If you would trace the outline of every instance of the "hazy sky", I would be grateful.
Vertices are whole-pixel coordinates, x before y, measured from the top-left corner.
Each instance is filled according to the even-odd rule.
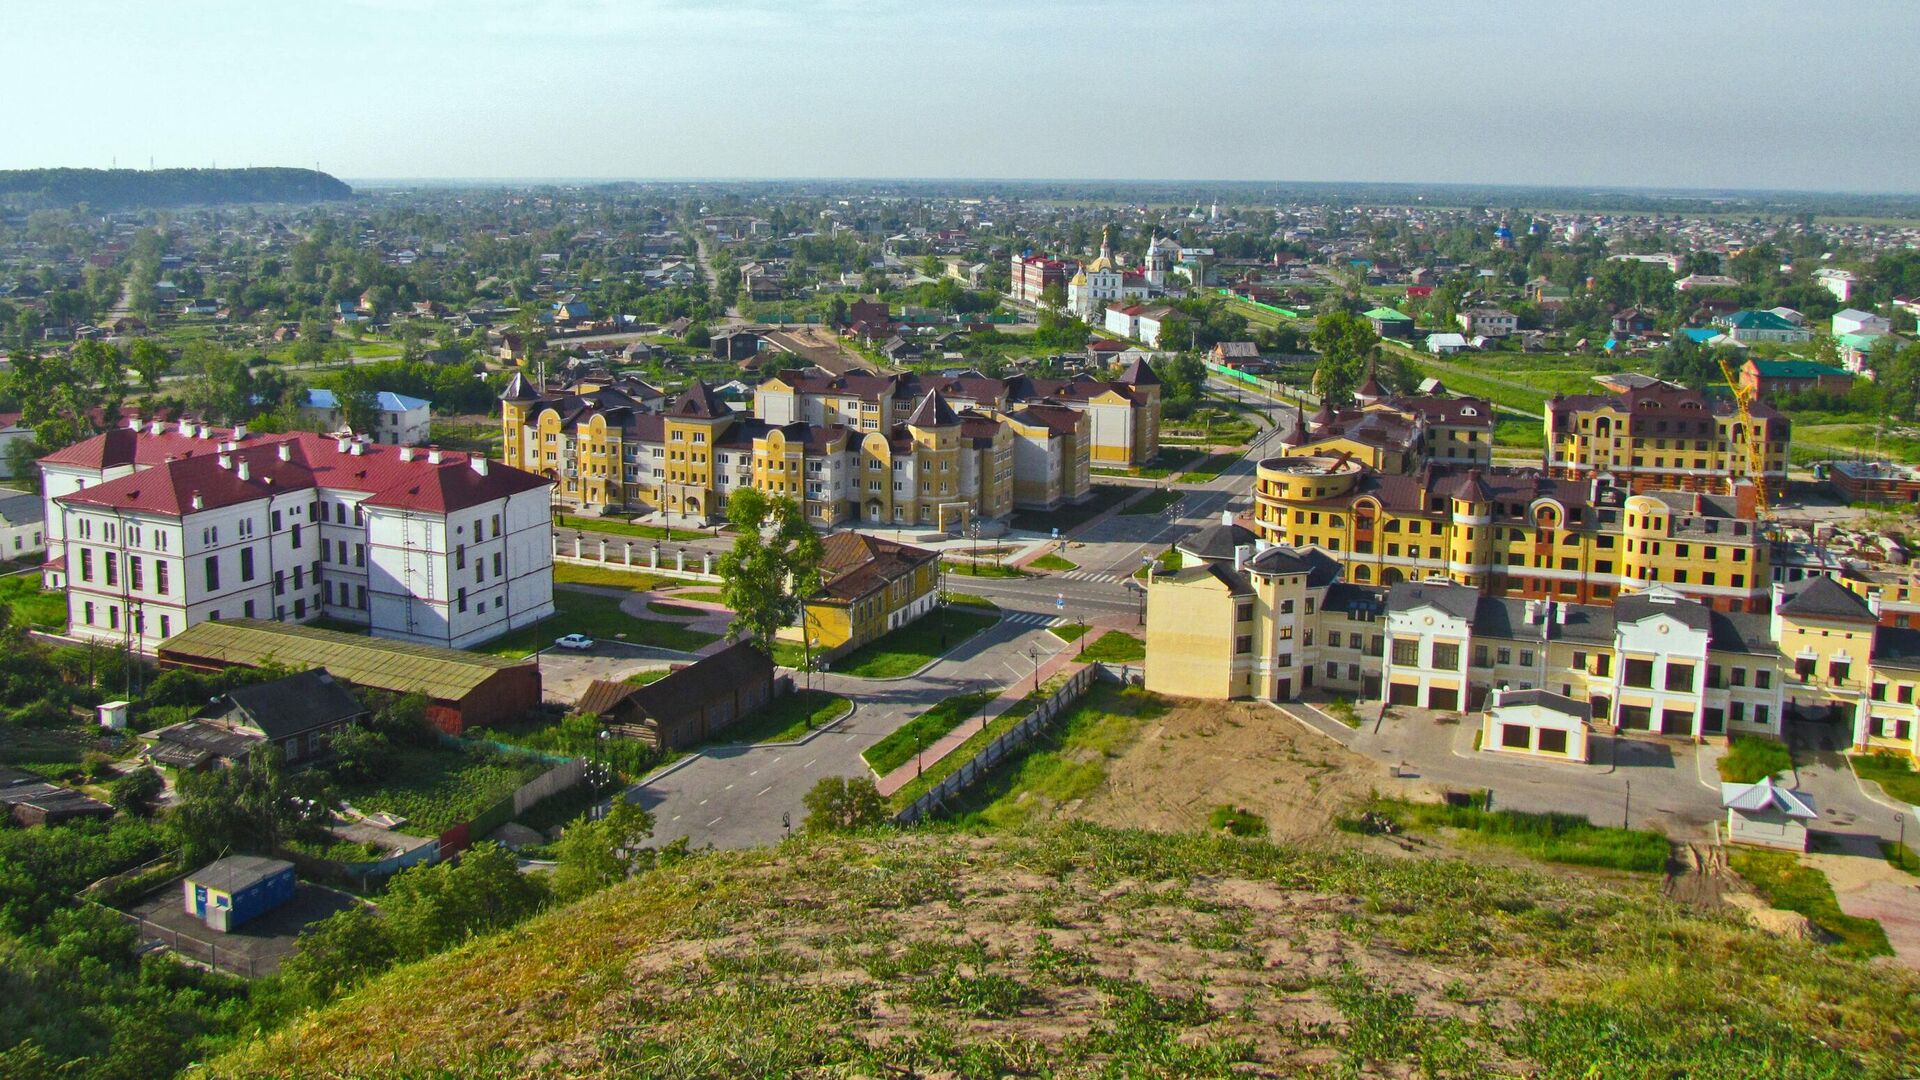
[[[0,65],[0,167],[140,165],[314,165],[343,177],[1022,177],[1437,181],[1920,191],[1920,79],[1913,0],[1609,0],[1325,0],[517,0],[0,0],[8,62]]]

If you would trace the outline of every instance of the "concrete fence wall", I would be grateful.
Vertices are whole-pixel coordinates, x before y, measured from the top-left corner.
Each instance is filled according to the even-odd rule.
[[[971,759],[895,816],[895,821],[902,824],[912,824],[922,819],[973,784],[1064,714],[1089,689],[1100,670],[1097,665],[1089,665],[1078,670],[1061,686],[1016,725],[996,738]]]
[[[683,548],[663,548],[650,542],[634,543],[629,541],[567,537],[556,531],[553,535],[553,560],[557,563],[572,563],[682,579],[692,582],[717,582],[722,579],[713,571],[717,557],[709,552],[688,552]]]

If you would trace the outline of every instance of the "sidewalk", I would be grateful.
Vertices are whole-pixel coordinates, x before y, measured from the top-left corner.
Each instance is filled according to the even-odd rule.
[[[908,762],[876,781],[877,792],[884,797],[889,797],[912,782],[926,767],[934,765],[966,743],[970,738],[1032,692],[1034,684],[1023,679],[1001,691],[1000,695],[986,704],[977,718],[969,718]],[[1070,645],[1040,664],[1036,681],[1041,684],[1058,673],[1082,666]]]

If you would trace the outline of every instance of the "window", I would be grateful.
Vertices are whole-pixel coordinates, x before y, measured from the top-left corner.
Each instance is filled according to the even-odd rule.
[[[301,526],[296,524],[291,527],[291,547],[298,550],[302,545],[301,534]]]
[[[91,625],[95,624],[95,618],[94,605],[92,601],[86,601],[83,605],[83,610],[84,620],[86,624]]]
[[[1280,613],[1285,614],[1293,614],[1295,605],[1293,599],[1286,599],[1281,602]]]
[[[491,536],[496,538],[501,535],[502,523],[501,515],[495,513],[491,518]]]
[[[127,564],[129,585],[130,590],[138,591],[144,588],[142,559],[136,556],[129,556]]]
[[[1534,662],[1534,655],[1532,650],[1524,649],[1519,651],[1519,665],[1531,667]]]
[[[1460,665],[1460,645],[1453,643],[1442,643],[1436,642],[1432,647],[1432,667],[1439,669],[1457,669]]]
[[[1242,603],[1237,606],[1236,621],[1243,622],[1250,621],[1253,617],[1253,605],[1250,603]]]
[[[93,580],[92,550],[83,548],[80,552],[80,577],[82,581],[89,581]]]
[[[1531,731],[1526,725],[1502,724],[1501,744],[1504,748],[1525,750],[1531,748]]]
[[[1690,692],[1694,690],[1694,665],[1674,663],[1670,661],[1666,666],[1665,677],[1665,689],[1672,691],[1681,691]]]
[[[1418,664],[1418,642],[1414,640],[1397,639],[1393,642],[1392,659],[1393,664],[1398,665],[1414,666]]]
[[[365,564],[365,545],[357,542],[354,546],[354,565],[362,568]]]
[[[496,578],[503,576],[503,553],[496,552],[492,555],[493,573]]]
[[[1252,652],[1252,640],[1251,636],[1245,635],[1240,635],[1235,638],[1235,653],[1243,655]]]
[[[1754,687],[1762,689],[1768,689],[1771,685],[1771,671],[1766,669],[1756,669],[1754,673]]]
[[[216,557],[208,557],[205,561],[205,571],[206,589],[210,592],[218,591],[220,587],[219,565]]]
[[[1483,645],[1475,645],[1473,655],[1473,666],[1482,668],[1491,666],[1489,658],[1489,651],[1487,646]]]
[[[250,618],[254,617],[255,613],[255,600],[249,599],[243,603],[243,613],[245,617]]]
[[[1544,753],[1566,754],[1568,743],[1567,732],[1560,730],[1543,728],[1538,731],[1538,750]]]
[[[362,586],[356,586],[356,602],[355,606],[360,610],[367,610],[367,603],[366,588],[363,584]]]
[[[1850,673],[1850,661],[1833,660],[1829,664],[1829,677],[1835,683],[1847,681]]]
[[[458,590],[456,599],[457,611],[463,613],[468,610],[467,589],[463,587]]]
[[[1624,681],[1627,686],[1652,689],[1653,667],[1653,660],[1629,659],[1625,662]]]
[[[466,565],[465,544],[456,545],[455,554],[455,569],[464,569]]]
[[[1794,668],[1796,676],[1800,681],[1805,682],[1813,677],[1817,661],[1811,657],[1796,658]]]
[[[277,532],[281,530],[282,526],[282,512],[278,510],[273,510],[270,514],[270,531]]]
[[[304,566],[295,566],[293,570],[293,589],[297,592],[304,588]]]
[[[252,547],[242,547],[239,552],[240,572],[240,578],[242,582],[251,582],[254,578],[254,553]]]
[[[106,552],[104,556],[104,567],[105,585],[112,586],[117,584],[117,555],[113,552]]]
[[[155,592],[162,596],[168,595],[170,590],[169,579],[169,563],[164,560],[156,560],[154,565],[155,573]]]
[[[1506,647],[1501,647],[1496,650],[1496,662],[1501,665],[1509,665],[1512,661],[1512,650]]]
[[[160,635],[163,639],[171,636],[171,621],[169,615],[163,614],[159,616],[159,625]]]

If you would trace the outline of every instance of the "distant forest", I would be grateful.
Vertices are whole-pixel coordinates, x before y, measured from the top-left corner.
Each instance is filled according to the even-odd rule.
[[[309,169],[264,167],[224,169],[97,170],[68,168],[0,171],[0,207],[21,210],[61,208],[84,204],[94,209],[167,208],[244,203],[307,203],[351,198],[354,189],[329,174]]]

